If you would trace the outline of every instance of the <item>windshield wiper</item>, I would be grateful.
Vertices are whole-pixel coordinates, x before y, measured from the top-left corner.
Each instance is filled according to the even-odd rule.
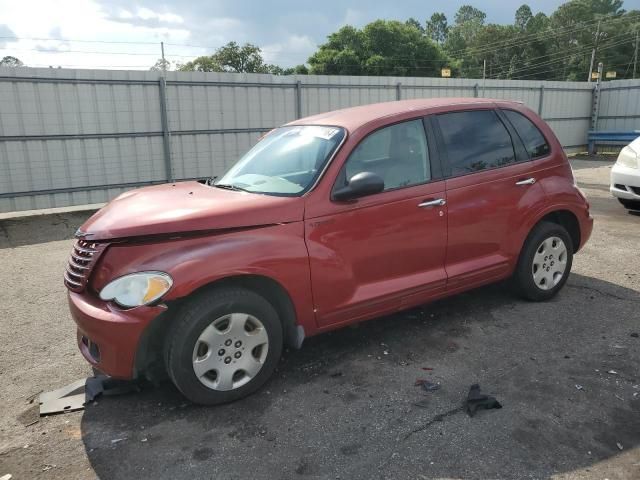
[[[223,184],[217,183],[219,184],[214,184],[212,185],[218,188],[236,191],[240,191],[249,192],[249,190],[243,188],[236,185],[230,184]]]

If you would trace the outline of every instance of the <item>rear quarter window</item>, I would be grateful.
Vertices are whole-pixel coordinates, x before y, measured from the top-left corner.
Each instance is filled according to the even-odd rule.
[[[507,129],[494,110],[473,110],[440,114],[436,116],[447,153],[448,161],[452,176],[456,176],[508,165],[517,161],[511,137]]]
[[[520,137],[530,158],[535,158],[547,155],[551,150],[544,136],[536,126],[526,117],[521,113],[511,110],[503,110],[503,112],[515,129]]]

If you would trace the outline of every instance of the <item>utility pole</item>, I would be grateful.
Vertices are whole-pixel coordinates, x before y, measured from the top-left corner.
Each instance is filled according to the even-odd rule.
[[[597,26],[596,38],[595,39],[594,47],[592,50],[591,60],[588,75],[588,82],[591,82],[591,77],[594,65],[595,57],[596,52],[599,40],[600,23],[599,19]]]
[[[633,75],[633,79],[637,78],[636,77],[637,58],[638,54],[638,30],[636,30],[635,46],[634,55],[634,62]]]
[[[166,65],[164,48],[164,44],[165,43],[161,42],[161,49],[162,67],[163,77],[166,77]]]
[[[588,78],[587,80],[590,84],[591,80],[592,73],[595,57],[595,48],[592,49],[590,65],[588,74]]]

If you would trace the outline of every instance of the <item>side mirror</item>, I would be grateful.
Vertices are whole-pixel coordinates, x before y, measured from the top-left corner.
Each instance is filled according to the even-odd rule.
[[[360,172],[349,179],[348,184],[344,187],[340,188],[333,192],[333,199],[338,200],[348,200],[382,192],[384,189],[384,180],[378,175],[371,172]]]

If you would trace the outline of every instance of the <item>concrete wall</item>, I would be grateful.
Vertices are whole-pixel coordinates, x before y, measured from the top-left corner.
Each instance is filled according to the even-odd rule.
[[[188,72],[169,72],[164,83],[155,72],[129,71],[6,68],[0,71],[0,212],[105,202],[127,189],[168,180],[220,175],[254,144],[263,132],[299,117],[350,106],[408,98],[481,96],[522,101],[548,121],[566,148],[583,148],[590,123],[593,85],[582,82],[553,82],[391,77],[323,76],[284,76]],[[603,121],[625,101],[614,99],[629,90],[606,93],[600,108]]]

